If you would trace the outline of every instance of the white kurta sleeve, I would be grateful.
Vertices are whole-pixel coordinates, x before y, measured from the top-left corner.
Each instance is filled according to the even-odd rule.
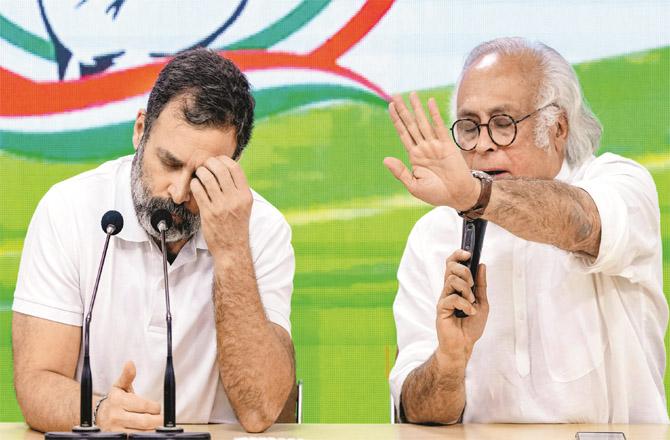
[[[635,283],[647,278],[649,274],[643,272],[653,267],[648,260],[656,255],[660,234],[660,216],[657,191],[652,177],[644,167],[630,160],[607,153],[597,159],[590,165],[583,179],[572,184],[587,191],[596,204],[601,219],[601,239],[598,257],[594,259],[583,255],[573,254],[572,261],[577,269],[589,273],[602,273],[608,276],[618,276],[626,278]]]
[[[435,296],[430,287],[429,278],[426,269],[428,263],[425,259],[424,244],[430,235],[430,216],[424,216],[414,227],[409,236],[407,243],[398,271],[398,278],[399,286],[393,309],[396,326],[398,349],[398,356],[389,378],[391,392],[397,404],[399,404],[403,384],[408,375],[427,360],[433,353],[438,345],[435,323],[436,315],[436,303]]]

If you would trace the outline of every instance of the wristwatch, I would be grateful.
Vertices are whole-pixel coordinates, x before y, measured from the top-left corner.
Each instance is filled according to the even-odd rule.
[[[480,218],[483,214],[489,202],[492,188],[492,179],[487,173],[477,170],[472,170],[471,172],[474,177],[480,180],[481,186],[480,196],[474,206],[467,210],[458,212],[458,214],[465,219],[470,220],[474,220]]]

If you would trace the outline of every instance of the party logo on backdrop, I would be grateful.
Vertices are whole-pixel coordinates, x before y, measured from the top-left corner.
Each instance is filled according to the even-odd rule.
[[[45,38],[7,18],[0,7],[0,38],[12,46],[14,56],[3,56],[0,68],[0,149],[18,156],[53,160],[80,161],[111,158],[129,152],[133,118],[138,108],[144,107],[151,88],[160,69],[179,51],[200,46],[213,48],[236,63],[249,76],[257,103],[256,118],[263,118],[315,103],[346,99],[382,104],[388,97],[384,90],[357,72],[342,65],[339,60],[376,26],[392,5],[394,0],[370,0],[356,4],[323,0],[305,0],[297,2],[267,2],[250,0],[185,2],[180,1],[84,0],[36,0],[32,22],[38,20]]]

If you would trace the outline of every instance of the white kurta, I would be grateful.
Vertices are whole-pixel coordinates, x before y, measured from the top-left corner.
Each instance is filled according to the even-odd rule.
[[[486,264],[490,313],[482,338],[476,343],[466,370],[466,403],[463,422],[560,423],[668,423],[663,381],[666,357],[663,340],[668,322],[668,306],[662,290],[661,242],[658,197],[653,180],[644,168],[632,161],[613,154],[605,154],[572,168],[565,164],[556,179],[583,188],[593,198],[601,216],[602,232],[599,256],[595,261],[551,246],[521,239],[489,222],[480,262]],[[396,402],[400,401],[402,385],[407,375],[431,356],[438,344],[435,326],[436,304],[443,287],[445,261],[460,245],[462,219],[451,208],[441,207],[433,210],[418,221],[411,233],[398,272],[399,288],[394,305],[399,354],[390,376],[390,386]]]
[[[92,317],[90,346],[94,393],[106,394],[120,374],[124,363],[129,359],[136,363],[137,376],[133,385],[137,394],[162,403],[166,348],[165,302],[161,252],[137,221],[130,192],[130,172],[132,156],[126,156],[57,184],[42,198],[30,224],[24,246],[13,306],[14,311],[70,325],[81,326],[89,305],[105,236],[100,225],[101,216],[110,208],[121,212],[125,223],[122,231],[111,240]],[[213,262],[201,231],[185,245],[169,268],[171,311],[173,319],[173,353],[177,385],[176,396],[177,423],[237,422],[219,378],[216,353],[216,337],[212,299]],[[251,252],[260,295],[267,317],[290,332],[290,306],[294,265],[290,228],[280,213],[254,191],[250,227]],[[80,355],[77,377],[81,374],[82,359]]]

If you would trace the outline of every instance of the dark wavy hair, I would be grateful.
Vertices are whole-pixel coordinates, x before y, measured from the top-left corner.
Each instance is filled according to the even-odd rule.
[[[162,69],[150,94],[147,107],[142,143],[147,142],[153,124],[167,104],[174,99],[182,99],[182,117],[190,124],[198,126],[231,127],[235,129],[237,145],[232,159],[237,159],[250,140],[253,124],[255,103],[248,80],[233,62],[221,56],[215,51],[203,48],[197,48],[179,53]]]

